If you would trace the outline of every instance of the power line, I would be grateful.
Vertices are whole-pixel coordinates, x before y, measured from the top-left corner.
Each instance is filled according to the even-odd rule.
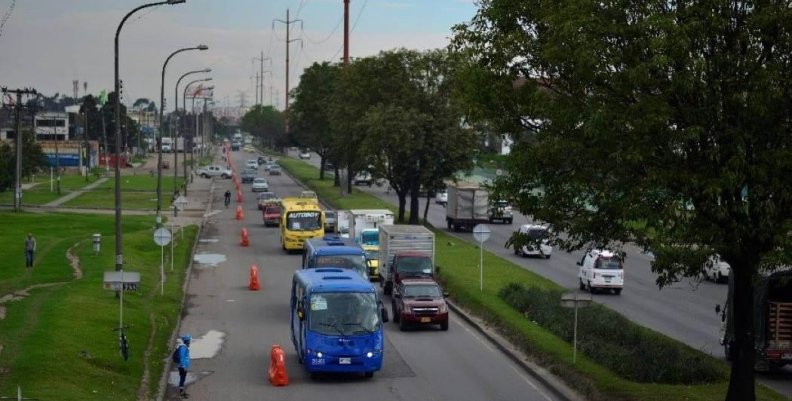
[[[357,25],[364,10],[365,10],[368,0],[364,0],[364,2],[358,14],[352,27],[350,31],[350,33],[355,30],[355,28]]]
[[[5,14],[0,22],[0,37],[2,36],[3,30],[6,23],[10,17],[15,7],[16,0],[12,0],[9,8]]]
[[[317,41],[316,41],[312,39],[307,35],[303,31],[302,36],[303,36],[307,39],[309,43],[313,44],[318,45],[322,44],[330,39],[336,32],[340,26],[343,21],[343,15],[338,21],[334,28],[333,29],[327,37],[321,40]]]

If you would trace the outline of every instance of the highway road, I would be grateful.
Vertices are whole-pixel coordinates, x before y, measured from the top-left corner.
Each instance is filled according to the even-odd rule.
[[[222,194],[233,187],[231,180],[216,180],[213,194],[215,209],[201,233],[189,284],[181,325],[181,333],[190,333],[194,338],[191,350],[193,361],[187,388],[191,400],[317,400],[362,399],[427,401],[432,400],[514,400],[541,401],[554,399],[552,393],[453,313],[449,331],[443,332],[438,329],[423,329],[401,332],[394,323],[386,323],[384,368],[370,379],[359,376],[326,376],[312,381],[299,362],[290,340],[289,323],[289,298],[291,278],[300,263],[300,255],[286,254],[280,249],[278,228],[264,228],[250,184],[243,184],[244,220],[234,220],[236,201],[227,209],[223,207]],[[272,344],[280,344],[286,353],[289,384],[286,388],[269,385],[267,373]],[[271,190],[282,197],[295,196],[303,189],[286,175],[269,177]],[[250,265],[258,266],[261,283],[261,291],[247,290]],[[174,371],[170,377],[166,399],[178,399],[174,385],[177,379]],[[239,246],[242,227],[248,228],[251,246]],[[250,154],[234,152],[234,161],[238,170]]]
[[[702,351],[724,360],[723,350],[719,343],[720,318],[715,312],[715,304],[724,304],[728,285],[693,279],[686,279],[660,290],[655,283],[657,275],[651,272],[651,257],[632,244],[625,244],[624,249],[627,254],[625,262],[625,281],[623,293],[618,296],[607,293],[593,295],[595,301],[604,304],[633,321],[676,339]],[[572,290],[577,290],[578,284],[576,262],[582,259],[584,251],[568,252],[554,249],[551,259],[537,258],[524,258],[513,254],[513,249],[503,247],[507,240],[520,225],[530,223],[530,217],[515,213],[513,225],[493,223],[489,225],[492,231],[491,238],[484,244],[487,250]],[[792,367],[788,367],[772,373],[758,373],[757,378],[760,382],[773,388],[787,397],[792,398]],[[445,208],[431,201],[427,220],[434,226],[441,229],[446,227]],[[395,192],[386,193],[386,186],[379,187],[375,185],[371,187],[362,186],[358,188],[388,201],[394,205],[398,204]],[[471,233],[450,233],[459,237],[475,243]],[[308,162],[319,167],[319,157],[314,153]],[[420,202],[421,216],[425,206],[425,199]]]

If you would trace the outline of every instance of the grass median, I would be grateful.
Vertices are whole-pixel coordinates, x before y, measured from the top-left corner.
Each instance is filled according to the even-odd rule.
[[[126,332],[130,345],[130,357],[126,362],[119,353],[117,328],[119,324],[119,302],[114,291],[103,289],[103,273],[114,270],[114,220],[112,216],[67,214],[0,213],[5,228],[0,233],[0,242],[10,245],[0,249],[0,259],[5,261],[5,268],[0,270],[0,297],[13,293],[15,299],[0,305],[6,309],[1,324],[0,396],[16,395],[17,386],[21,386],[24,396],[45,400],[124,400],[153,399],[162,370],[167,360],[170,335],[178,322],[186,270],[198,227],[190,226],[175,235],[174,270],[170,271],[170,251],[166,248],[166,259],[164,295],[160,295],[160,248],[153,243],[153,228],[149,217],[123,217],[124,270],[141,272],[141,281],[137,291],[125,293],[123,306],[124,324],[129,326]],[[22,247],[26,232],[32,232],[37,240],[36,260],[33,269],[25,269]],[[91,236],[95,233],[102,234],[101,252],[97,255],[92,251]],[[71,266],[68,253],[79,258],[78,269]],[[145,371],[149,372],[148,380],[143,380]]]
[[[505,300],[500,291],[516,284],[521,286],[540,289],[545,292],[559,294],[564,289],[552,282],[492,253],[484,252],[483,292],[479,289],[478,246],[437,230],[433,230],[436,235],[436,261],[439,279],[456,304],[484,319],[539,364],[552,372],[590,400],[670,401],[675,400],[706,401],[724,400],[728,385],[728,365],[709,355],[693,349],[663,335],[625,320],[628,327],[614,327],[614,330],[630,330],[641,334],[640,341],[656,344],[664,354],[688,356],[702,364],[703,373],[706,368],[707,382],[688,384],[674,384],[637,382],[626,379],[579,351],[576,364],[572,363],[573,348],[571,343],[540,324],[525,311],[520,311]],[[357,189],[348,197],[342,198],[331,177],[318,180],[318,169],[296,159],[282,157],[278,163],[294,177],[316,191],[325,202],[339,209],[387,208],[396,211],[394,206]],[[787,398],[759,384],[756,399],[768,401],[783,401]],[[619,351],[634,352],[639,348],[635,348]],[[680,366],[666,366],[665,369],[676,369]],[[546,301],[558,304],[554,297]]]

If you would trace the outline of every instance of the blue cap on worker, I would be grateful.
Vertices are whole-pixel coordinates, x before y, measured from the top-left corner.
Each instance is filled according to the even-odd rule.
[[[182,340],[185,344],[190,343],[192,338],[190,334],[186,334],[181,337]]]

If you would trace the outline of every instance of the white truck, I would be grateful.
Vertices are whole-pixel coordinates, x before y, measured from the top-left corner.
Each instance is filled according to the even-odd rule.
[[[380,225],[379,230],[379,237],[380,249],[378,257],[379,275],[380,286],[384,288],[385,295],[391,295],[394,285],[400,282],[402,278],[416,277],[433,278],[434,274],[434,258],[435,242],[434,233],[425,227],[417,225]]]
[[[378,244],[379,240],[378,227],[384,225],[394,225],[394,214],[390,210],[384,209],[354,209],[348,211],[347,216],[349,223],[349,237],[353,239],[357,243],[361,245],[370,244]]]
[[[472,230],[477,224],[488,223],[490,220],[490,208],[488,192],[475,183],[460,183],[450,183],[447,188],[447,194],[446,217],[448,230],[460,231],[462,229]]]

